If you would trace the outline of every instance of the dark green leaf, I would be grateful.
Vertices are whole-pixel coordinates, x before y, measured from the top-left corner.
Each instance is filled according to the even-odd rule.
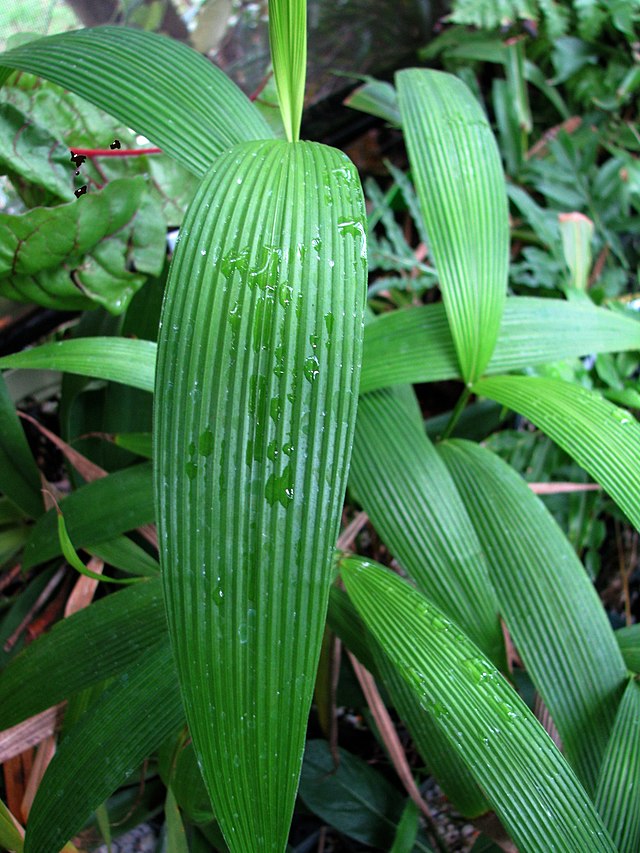
[[[39,473],[28,445],[14,406],[9,396],[4,379],[0,375],[0,491],[28,516],[36,519],[44,510]]]
[[[621,628],[615,632],[615,636],[627,667],[634,673],[640,673],[640,622],[636,624]]]

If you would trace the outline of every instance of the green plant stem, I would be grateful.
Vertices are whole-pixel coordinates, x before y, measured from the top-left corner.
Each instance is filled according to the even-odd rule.
[[[471,395],[471,388],[466,385],[457,402],[441,437],[442,440],[449,438],[455,427]]]

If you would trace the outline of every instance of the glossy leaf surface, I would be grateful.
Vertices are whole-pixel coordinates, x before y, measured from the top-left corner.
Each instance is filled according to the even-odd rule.
[[[288,835],[331,580],[331,558],[342,506],[353,431],[359,372],[366,273],[363,200],[357,175],[344,154],[310,143],[265,142],[236,147],[218,160],[201,185],[185,221],[170,275],[159,344],[155,399],[156,484],[163,571],[170,630],[190,728],[217,817],[232,850],[283,850]]]
[[[520,851],[537,851],[559,849],[615,852],[615,848],[580,782],[537,720],[513,689],[473,643],[440,610],[391,571],[359,557],[341,560],[341,574],[350,596],[363,619],[401,675],[411,685],[426,711],[436,720],[442,734],[465,761]]]

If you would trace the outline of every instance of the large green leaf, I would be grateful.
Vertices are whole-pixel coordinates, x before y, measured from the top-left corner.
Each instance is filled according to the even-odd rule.
[[[203,181],[186,218],[168,282],[158,354],[155,402],[156,483],[161,551],[169,625],[190,728],[220,825],[232,850],[284,850],[293,806],[331,579],[331,558],[341,512],[352,440],[359,373],[366,275],[363,198],[356,172],[344,154],[317,144],[276,142],[241,145],[221,156]]]
[[[144,177],[113,180],[100,191],[86,195],[69,203],[49,208],[36,208],[20,215],[0,214],[0,238],[2,242],[0,257],[0,295],[19,301],[31,302],[55,309],[82,310],[100,305],[115,313],[121,313],[145,280],[143,273],[158,274],[162,269],[166,253],[165,228],[156,205],[146,193]],[[133,263],[136,273],[126,268]]]
[[[444,736],[467,764],[520,851],[616,851],[594,807],[567,763],[526,705],[479,649],[437,608],[395,574],[374,563],[354,557],[341,561],[341,571],[346,588],[361,616],[404,679],[411,685],[427,713],[433,717]]]
[[[480,544],[449,473],[426,435],[422,418],[415,396],[409,387],[401,387],[364,394],[360,400],[349,483],[350,490],[366,512],[388,548],[424,593],[462,626],[494,661],[500,662],[504,654],[502,634],[499,623],[497,602],[489,581],[486,562]]]
[[[154,518],[154,509],[151,466],[148,462],[114,473],[104,478],[96,480],[78,489],[61,501],[60,507],[64,514],[67,529],[75,547],[80,548],[107,541],[122,533],[152,522]],[[62,554],[58,534],[58,523],[55,507],[41,517],[34,526],[29,540],[25,548],[23,566],[27,568]]]
[[[14,658],[0,676],[0,731],[10,727],[68,698],[75,693],[114,675],[129,667],[159,644],[168,644],[168,640],[160,580],[149,580],[108,596],[56,624],[50,631],[33,642]]]
[[[153,341],[115,337],[83,337],[50,343],[12,355],[0,359],[0,369],[14,368],[56,370],[94,378],[115,381],[148,391],[153,390],[157,346]]]
[[[28,71],[50,80],[79,95],[117,117],[128,126],[143,134],[195,174],[202,175],[221,152],[238,142],[271,137],[272,133],[259,112],[243,93],[215,66],[195,51],[174,40],[145,31],[105,26],[56,35],[30,42],[5,53],[0,58],[0,80],[6,79],[10,68]]]
[[[483,380],[474,385],[474,393],[491,398],[525,416],[541,429],[580,464],[598,482],[604,487],[636,527],[640,529],[640,425],[630,413],[604,400],[596,393],[569,382],[545,378],[521,376],[502,376]]]
[[[592,353],[609,352],[640,348],[640,323],[619,313],[596,307],[587,301],[573,302],[532,297],[510,297],[506,301],[495,349],[486,370],[486,374],[496,374]],[[361,389],[362,393],[395,384],[437,381],[461,377],[443,304],[434,304],[384,314],[366,324]]]
[[[99,699],[66,734],[43,778],[30,811],[25,840],[24,853],[41,853],[45,851],[58,851],[84,824],[95,810],[133,773],[143,760],[183,723],[184,719],[177,682],[168,643],[160,643],[154,650],[141,653],[137,661],[120,674]]]
[[[632,678],[628,683],[617,714],[599,776],[595,800],[596,806],[621,853],[636,853],[640,847],[640,770],[640,683]]]
[[[468,383],[484,373],[497,340],[506,292],[509,255],[508,206],[499,152],[487,120],[478,102],[460,79],[442,72],[422,69],[407,69],[396,74],[399,104],[410,162],[429,238],[429,246],[438,274],[444,302],[463,378]]]
[[[9,396],[4,379],[0,375],[0,491],[8,497],[12,503],[27,515],[36,519],[44,510],[39,473],[28,445],[14,406]]]
[[[498,457],[476,444],[465,441],[452,441],[439,445],[440,454],[450,471],[488,559],[489,574],[498,598],[500,610],[518,650],[558,729],[566,753],[588,791],[593,792],[626,675],[626,669],[604,609],[572,547],[542,502],[515,471]]]

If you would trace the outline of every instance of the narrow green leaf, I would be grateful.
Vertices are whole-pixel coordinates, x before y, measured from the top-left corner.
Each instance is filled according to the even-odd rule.
[[[43,778],[31,808],[25,839],[24,853],[60,850],[69,839],[80,830],[93,811],[105,801],[135,770],[158,745],[178,728],[184,719],[177,682],[168,644],[163,643],[141,655],[136,663],[122,673],[85,715],[67,732]]]
[[[635,853],[640,847],[640,774],[640,683],[635,679],[630,679],[619,707],[599,776],[595,800],[596,807],[616,844],[620,853]]]
[[[78,548],[107,541],[120,534],[154,521],[154,508],[151,464],[144,463],[114,473],[83,486],[65,498],[61,503],[69,533]],[[58,556],[62,551],[59,540],[57,515],[55,507],[42,516],[33,527],[30,539],[25,547],[23,565],[27,568]]]
[[[391,846],[390,853],[411,853],[414,849],[414,845],[418,831],[419,825],[419,814],[417,806],[413,801],[409,799],[406,804],[401,818],[398,824],[392,847]]]
[[[353,91],[344,102],[346,106],[386,120],[390,125],[400,126],[401,120],[396,91],[392,84],[384,81],[369,79],[366,83]]]
[[[615,633],[615,636],[627,667],[634,673],[640,673],[640,623],[618,629]]]
[[[85,550],[91,554],[101,559],[106,563],[129,573],[149,577],[153,577],[159,574],[160,568],[158,561],[140,546],[126,536],[120,536],[111,540],[93,545],[86,546]]]
[[[318,144],[275,142],[241,145],[220,157],[202,183],[185,220],[169,278],[159,346],[155,401],[156,484],[162,564],[170,629],[191,733],[220,825],[232,850],[283,850],[289,830],[332,574],[331,559],[341,511],[353,433],[359,372],[366,275],[363,198],[355,170],[343,154]]]
[[[18,830],[10,812],[4,802],[0,799],[0,845],[7,850],[13,851],[15,853],[22,853],[23,849],[23,840],[22,836]]]
[[[165,850],[169,853],[189,853],[189,847],[185,829],[177,802],[171,786],[168,786],[164,812],[165,816]]]
[[[81,560],[78,555],[69,536],[64,519],[63,513],[58,511],[57,515],[58,527],[58,536],[62,553],[69,565],[81,574],[87,577],[103,582],[122,585],[126,585],[139,582],[142,578],[115,579],[93,571],[88,568]]]
[[[368,515],[387,547],[422,590],[465,629],[493,660],[500,662],[504,654],[496,599],[490,584],[486,562],[479,542],[449,473],[426,434],[417,402],[411,389],[398,387],[363,395],[360,400],[349,483],[351,491]]]
[[[111,677],[128,668],[141,656],[145,655],[159,643],[167,644],[168,640],[160,580],[150,580],[104,598],[58,623],[46,634],[38,638],[15,657],[0,675],[0,729],[4,730],[90,686]]]
[[[473,381],[483,373],[491,357],[498,335],[506,292],[509,255],[508,206],[499,152],[487,120],[479,104],[460,79],[445,73],[422,69],[406,69],[396,75],[399,103],[410,162],[429,238],[430,248],[439,277],[444,302],[463,378],[467,382]]]
[[[283,124],[289,142],[298,142],[304,98],[306,75],[307,49],[307,0],[269,0],[269,36],[273,68]]]
[[[572,850],[615,853],[616,849],[580,783],[543,728],[510,685],[467,637],[437,608],[395,574],[374,563],[355,557],[341,561],[342,576],[349,594],[370,630],[438,725],[442,733],[467,764],[513,840],[522,851]]]
[[[439,451],[453,478],[488,559],[489,575],[497,594],[500,610],[518,650],[559,731],[566,754],[588,791],[593,792],[626,675],[626,669],[604,609],[572,547],[542,502],[515,471],[498,457],[476,444],[465,441],[451,441],[439,445]]]
[[[15,368],[53,370],[118,382],[148,391],[153,390],[157,346],[154,342],[143,340],[114,337],[89,337],[71,339],[47,344],[12,355],[0,358],[0,369]]]
[[[152,441],[152,437],[151,433],[137,432],[139,433],[119,433],[114,436],[114,443],[119,446],[129,450],[137,455],[151,459],[153,455]]]
[[[559,380],[524,376],[502,376],[483,380],[474,385],[473,393],[491,398],[525,416],[541,429],[580,464],[592,477],[604,487],[636,527],[640,529],[640,425],[630,413],[604,400],[597,394],[577,385]]]
[[[107,26],[44,37],[0,55],[0,80],[6,79],[9,69],[28,71],[50,80],[79,95],[117,117],[127,126],[144,135],[195,174],[201,176],[220,153],[238,142],[272,137],[271,131],[257,109],[224,73],[198,53],[177,41],[145,31]]]
[[[0,491],[28,516],[36,518],[43,512],[44,506],[41,491],[40,476],[27,442],[13,403],[8,393],[4,379],[0,375]]]
[[[583,302],[567,302],[563,300],[528,297],[511,297],[506,300],[496,347],[486,370],[486,374],[497,374],[592,353],[611,352],[640,348],[640,325],[630,317]],[[461,377],[455,355],[455,348],[448,327],[443,304],[436,304],[387,313],[368,323],[365,332],[361,393],[396,384],[437,381]]]

